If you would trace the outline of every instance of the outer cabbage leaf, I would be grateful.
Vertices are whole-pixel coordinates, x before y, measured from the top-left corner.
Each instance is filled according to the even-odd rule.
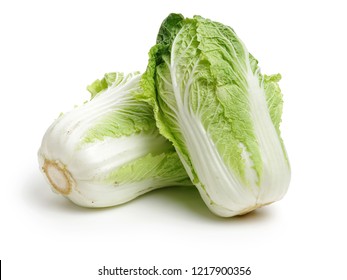
[[[153,106],[159,132],[172,142],[184,165],[193,183],[197,186],[204,201],[213,212],[221,216],[232,216],[246,213],[259,207],[281,199],[287,191],[290,179],[290,169],[279,128],[282,111],[282,96],[278,83],[281,75],[263,76],[260,71],[257,60],[250,54],[243,43],[231,28],[222,24],[197,16],[192,19],[185,19],[182,15],[171,14],[163,22],[158,34],[157,44],[150,49],[148,66],[141,81],[144,92],[138,96]]]

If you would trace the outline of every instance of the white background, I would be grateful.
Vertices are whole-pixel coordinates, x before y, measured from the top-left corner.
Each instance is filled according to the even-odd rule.
[[[346,9],[341,1],[152,1],[148,0],[108,1],[14,1],[0,1],[0,130],[1,210],[0,255],[4,279],[102,279],[96,273],[101,266],[130,268],[155,266],[188,269],[194,266],[251,266],[252,275],[241,279],[347,279],[346,256],[347,139],[346,134],[347,108]],[[283,77],[281,84],[285,102],[282,127],[282,133],[292,166],[292,180],[288,194],[282,201],[242,217],[225,219],[216,217],[207,210],[195,189],[170,188],[152,192],[122,206],[101,210],[90,210],[77,207],[51,191],[39,171],[36,154],[44,131],[59,114],[90,98],[84,87],[108,71],[144,71],[147,61],[147,52],[154,43],[161,21],[171,12],[179,12],[188,17],[198,14],[233,27],[253,55],[258,59],[263,72],[268,74],[280,72]],[[198,278],[186,274],[175,279]],[[227,277],[206,277],[202,279],[232,279]]]

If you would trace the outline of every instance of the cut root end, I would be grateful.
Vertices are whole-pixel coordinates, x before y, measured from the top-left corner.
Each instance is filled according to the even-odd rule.
[[[74,181],[70,173],[63,164],[62,164],[58,161],[53,161],[45,159],[42,169],[47,178],[54,190],[63,195],[69,195],[72,190],[72,187],[74,183]]]

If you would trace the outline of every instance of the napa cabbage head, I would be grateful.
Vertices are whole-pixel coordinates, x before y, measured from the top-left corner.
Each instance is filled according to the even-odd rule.
[[[54,191],[62,195],[79,205],[89,207],[104,207],[117,205],[128,201],[151,190],[166,186],[177,185],[192,185],[171,143],[160,135],[156,126],[151,107],[147,103],[135,100],[135,95],[140,89],[141,74],[137,72],[128,74],[116,72],[106,74],[101,80],[97,80],[87,87],[91,94],[91,100],[58,117],[47,130],[44,136],[38,153],[40,167],[45,177]]]
[[[286,193],[290,179],[290,168],[286,152],[280,134],[280,127],[283,101],[281,91],[278,83],[281,77],[279,74],[268,76],[261,73],[258,62],[249,52],[232,28],[199,16],[192,18],[186,18],[178,14],[171,14],[163,21],[157,37],[157,44],[150,49],[148,67],[141,81],[144,92],[138,97],[149,103],[154,109],[156,121],[162,135],[172,142],[186,170],[208,207],[216,214],[222,216],[232,216],[247,213],[261,206],[269,204],[282,198]]]

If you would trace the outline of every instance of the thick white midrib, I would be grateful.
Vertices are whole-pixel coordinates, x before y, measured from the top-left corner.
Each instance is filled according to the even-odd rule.
[[[103,98],[86,104],[67,113],[60,118],[52,125],[52,129],[49,129],[44,137],[43,141],[47,151],[51,152],[51,157],[55,159],[59,155],[68,153],[72,156],[80,144],[85,132],[92,127],[94,123],[93,121],[106,113],[101,107],[106,104],[110,108],[116,109],[118,101],[113,104],[107,104]],[[65,158],[66,163],[71,159]]]
[[[92,126],[94,121],[102,116],[104,116],[109,112],[115,111],[119,105],[123,103],[125,100],[130,99],[129,90],[134,90],[134,83],[136,83],[140,77],[136,76],[130,81],[118,87],[109,89],[105,92],[94,98],[94,100],[72,110],[56,120],[48,130],[43,140],[43,149],[48,150],[48,147],[55,147],[56,150],[70,150],[70,154],[73,154],[74,149],[79,145],[83,135]],[[52,153],[51,157],[55,157],[57,155]],[[69,159],[65,160],[69,162]]]
[[[94,98],[93,102],[89,102],[82,106],[79,111],[77,110],[73,118],[79,120],[75,127],[71,128],[71,131],[76,134],[77,137],[81,137],[90,127],[93,122],[101,117],[106,115],[110,112],[117,110],[117,107],[122,104],[127,100],[132,98],[129,91],[135,90],[134,84],[139,80],[140,76],[137,76],[124,84],[120,84],[116,87],[107,89],[106,92],[99,95]]]
[[[253,73],[249,66],[247,78],[248,90],[249,95],[248,97],[253,126],[255,134],[259,147],[263,164],[263,169],[260,179],[259,192],[257,200],[257,203],[266,203],[272,201],[263,201],[266,200],[279,200],[286,190],[285,187],[288,180],[288,168],[280,141],[274,126],[272,122],[265,97],[265,93],[263,87],[261,87],[257,76],[253,74]]]
[[[188,149],[190,152],[190,157],[195,170],[203,187],[206,189],[207,193],[214,203],[220,206],[228,205],[230,210],[236,211],[243,209],[244,205],[248,204],[252,198],[249,194],[249,190],[243,187],[242,183],[235,175],[233,171],[229,170],[219,153],[213,141],[207,133],[201,123],[201,120],[196,116],[191,116],[189,122],[193,125],[190,127],[180,125],[186,138],[192,140],[187,142]]]
[[[257,141],[258,141],[264,168],[263,173],[260,179],[260,185],[256,185],[254,180],[250,181],[251,185],[251,188],[257,196],[257,204],[268,203],[279,199],[285,194],[290,178],[289,168],[285,159],[284,153],[270,116],[265,97],[265,93],[263,88],[259,83],[257,75],[252,72],[250,64],[248,51],[243,43],[234,32],[233,32],[238,41],[242,44],[244,52],[246,69],[245,70],[237,56],[236,55],[238,67],[243,70],[246,75],[249,92],[249,96],[250,112],[252,116],[255,133]],[[253,162],[248,156],[246,167],[245,174],[254,174],[254,170],[252,166]],[[223,36],[227,43],[229,40]]]
[[[59,160],[66,164],[73,161],[77,149],[80,144],[84,134],[94,123],[96,119],[112,111],[117,110],[117,108],[121,103],[130,98],[129,91],[134,89],[139,77],[138,75],[126,83],[116,88],[111,88],[105,92],[94,98],[94,100],[72,110],[56,120],[47,131],[43,139],[39,153],[52,160]]]
[[[242,184],[232,171],[227,168],[223,160],[220,156],[216,147],[203,127],[200,119],[192,114],[190,114],[189,98],[183,97],[184,101],[182,101],[182,96],[178,86],[176,75],[176,67],[175,62],[170,65],[171,77],[175,99],[177,104],[178,114],[177,118],[181,132],[189,152],[189,156],[196,174],[198,175],[200,183],[197,186],[202,194],[204,199],[208,199],[213,201],[206,201],[207,205],[212,202],[220,207],[227,205],[231,205],[227,211],[233,211],[237,212],[242,210],[249,205],[255,202],[253,198],[249,195],[249,190],[244,188]],[[186,170],[191,177],[191,170]],[[191,75],[187,81],[192,81]],[[190,168],[185,162],[184,166]],[[189,90],[184,93],[190,93]]]
[[[110,173],[120,167],[132,161],[147,155],[151,153],[155,154],[161,147],[165,148],[168,143],[165,138],[158,134],[153,134],[142,133],[129,136],[124,136],[120,138],[108,138],[100,142],[91,143],[74,153],[74,156],[69,163],[71,173],[79,180],[87,180],[102,181],[109,176]],[[83,162],[83,165],[78,163]]]
[[[121,83],[115,87],[111,87],[107,89],[103,92],[94,97],[93,102],[88,102],[69,112],[66,114],[74,114],[73,118],[81,121],[80,125],[88,123],[98,117],[98,116],[103,114],[105,108],[110,108],[108,107],[114,106],[122,102],[125,97],[126,99],[130,89],[131,90],[136,89],[135,85],[139,80],[141,76],[135,76],[125,83]],[[64,119],[60,124],[70,130],[70,127],[65,123],[70,121]],[[99,114],[96,112],[100,112]]]

